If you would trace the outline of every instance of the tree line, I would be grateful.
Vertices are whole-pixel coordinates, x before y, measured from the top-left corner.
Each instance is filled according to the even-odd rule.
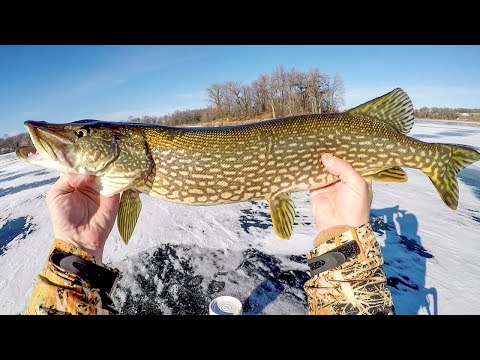
[[[434,119],[457,120],[465,120],[480,121],[480,109],[457,108],[453,108],[443,107],[444,108],[434,107],[431,108],[427,107],[423,107],[414,111],[414,117],[421,119]]]
[[[250,118],[270,111],[272,118],[284,116],[311,113],[336,112],[344,102],[344,88],[342,79],[338,73],[333,76],[321,72],[318,67],[305,72],[299,71],[294,68],[288,70],[280,64],[271,74],[261,74],[248,85],[238,81],[227,81],[211,84],[206,90],[213,115],[218,118],[233,117],[239,117]]]
[[[207,108],[202,109],[184,110],[182,111],[178,110],[170,114],[159,116],[154,116],[148,115],[140,117],[129,116],[128,119],[129,122],[139,122],[151,124],[160,124],[176,126],[179,125],[193,125],[215,120],[211,109]]]
[[[15,149],[19,146],[24,146],[28,145],[33,146],[30,137],[27,133],[23,133],[16,135],[12,136],[8,136],[6,133],[3,137],[0,137],[0,155],[3,154],[15,151]]]
[[[303,72],[293,68],[288,70],[280,64],[269,74],[260,74],[256,79],[249,83],[230,80],[211,84],[206,90],[209,106],[203,109],[177,111],[171,114],[160,116],[129,117],[127,121],[173,125],[185,125],[198,124],[218,120],[225,120],[228,125],[229,121],[245,119],[266,118],[271,118],[309,113],[337,112],[344,103],[345,92],[342,79],[338,73],[333,76],[322,72],[317,68],[313,68],[308,71]]]

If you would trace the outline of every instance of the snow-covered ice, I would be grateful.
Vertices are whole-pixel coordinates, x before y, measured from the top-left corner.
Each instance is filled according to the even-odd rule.
[[[242,301],[245,314],[306,314],[307,304],[302,285],[309,278],[305,258],[316,233],[310,212],[307,191],[294,194],[297,215],[292,238],[288,241],[278,240],[273,231],[266,203],[261,201],[215,206],[187,206],[166,202],[142,194],[143,210],[129,245],[124,245],[115,226],[106,245],[104,262],[119,269],[123,272],[114,297],[120,312],[129,314],[208,314],[208,302],[219,295],[233,295]],[[453,212],[441,201],[429,179],[417,169],[405,169],[410,179],[407,183],[373,183],[374,197],[372,208],[372,221],[383,251],[386,271],[398,314],[480,314],[480,239],[480,162],[459,173],[460,200],[458,210]],[[46,190],[58,179],[58,173],[29,165],[17,159],[14,153],[0,156],[0,314],[18,314],[24,312],[37,274],[45,262],[53,237],[45,199]],[[427,142],[455,143],[478,146],[480,139],[480,126],[470,123],[435,121],[417,121],[410,135]]]

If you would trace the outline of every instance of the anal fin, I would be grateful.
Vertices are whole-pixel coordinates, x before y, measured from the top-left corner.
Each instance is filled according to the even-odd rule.
[[[284,193],[274,197],[269,200],[269,204],[273,227],[276,233],[280,238],[285,239],[289,239],[292,233],[295,215],[294,204],[290,194]]]
[[[391,182],[407,182],[408,177],[404,170],[399,167],[391,167],[393,168],[386,169],[379,172],[373,173],[368,172],[362,176],[366,179],[374,181]]]
[[[125,244],[127,244],[133,232],[137,222],[142,206],[138,191],[129,189],[122,193],[120,201],[118,213],[117,218],[117,226],[120,234]]]

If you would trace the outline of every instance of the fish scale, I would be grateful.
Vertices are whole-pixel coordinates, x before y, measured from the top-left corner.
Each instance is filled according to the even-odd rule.
[[[458,202],[458,186],[456,175],[460,170],[480,159],[480,152],[465,146],[422,142],[407,136],[413,125],[413,107],[407,94],[401,88],[342,113],[301,115],[236,126],[208,128],[202,127],[173,127],[154,125],[106,122],[87,120],[66,124],[53,124],[29,121],[25,123],[38,153],[32,156],[28,154],[31,149],[17,148],[17,156],[30,163],[63,171],[96,175],[93,187],[105,197],[122,192],[117,221],[119,232],[126,243],[131,237],[141,210],[140,192],[166,200],[187,205],[213,205],[255,200],[268,200],[273,226],[279,238],[289,239],[293,229],[295,211],[291,193],[326,186],[338,179],[326,171],[320,160],[321,153],[330,153],[349,162],[358,173],[367,179],[375,181],[404,182],[408,180],[402,166],[420,169],[429,177],[443,201],[452,209],[456,209]]]
[[[360,173],[370,168],[386,168],[403,165],[417,167],[418,157],[410,156],[409,147],[415,150],[422,147],[421,141],[399,135],[397,131],[387,124],[379,123],[372,124],[372,119],[359,115],[347,117],[335,114],[315,114],[272,120],[240,127],[204,130],[188,129],[176,130],[174,137],[166,129],[163,133],[147,127],[144,132],[155,166],[163,171],[151,176],[142,191],[155,196],[180,203],[209,205],[265,198],[266,193],[273,196],[278,193],[305,190],[312,187],[321,187],[336,180],[324,168],[319,159],[320,154],[327,152],[351,162],[353,167]],[[370,155],[369,150],[383,154],[386,158]],[[373,138],[368,135],[372,130],[380,136]]]

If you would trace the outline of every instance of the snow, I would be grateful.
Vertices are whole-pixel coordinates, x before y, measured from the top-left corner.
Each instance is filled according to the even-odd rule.
[[[261,201],[217,206],[188,206],[166,202],[142,194],[143,210],[129,245],[124,245],[116,228],[111,233],[105,249],[104,261],[123,272],[113,299],[123,314],[208,314],[208,302],[219,295],[232,295],[243,301],[244,314],[305,314],[308,308],[302,286],[308,277],[305,255],[311,248],[316,232],[310,212],[307,192],[294,193],[297,217],[292,238],[288,241],[281,240],[274,235],[266,203]],[[459,174],[460,201],[458,211],[452,211],[441,201],[429,179],[418,169],[405,169],[410,179],[407,183],[373,183],[374,197],[371,214],[375,232],[382,247],[389,287],[392,292],[397,314],[480,314],[480,243],[478,236],[480,225],[480,161]],[[58,179],[58,173],[30,165],[17,159],[14,153],[0,156],[0,314],[19,314],[25,311],[36,276],[44,264],[53,239],[53,235],[45,202],[46,190]],[[473,123],[436,121],[417,121],[410,135],[426,142],[456,143],[477,146],[480,141],[480,126]]]

